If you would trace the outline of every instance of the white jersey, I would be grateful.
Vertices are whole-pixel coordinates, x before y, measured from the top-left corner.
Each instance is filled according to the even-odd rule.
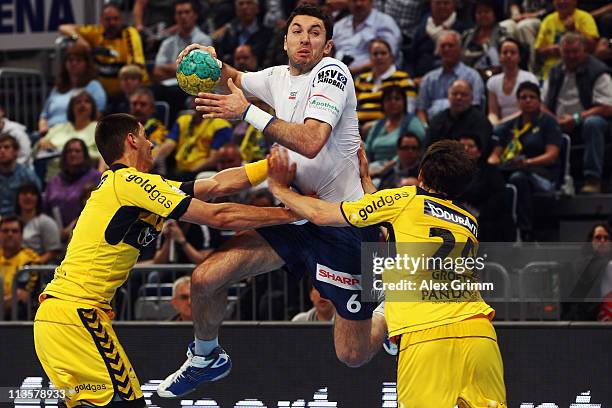
[[[312,118],[329,124],[332,128],[331,134],[323,148],[315,158],[311,159],[289,150],[289,161],[297,163],[297,172],[294,184],[303,194],[315,194],[321,199],[332,202],[359,200],[363,195],[359,174],[357,151],[361,142],[358,130],[358,121],[356,111],[356,97],[353,81],[347,66],[335,58],[325,57],[308,73],[297,76],[291,76],[288,66],[277,66],[253,73],[243,73],[241,80],[242,89],[259,98],[274,108],[278,118],[291,123],[304,123],[305,119]],[[301,134],[294,137],[309,137]]]

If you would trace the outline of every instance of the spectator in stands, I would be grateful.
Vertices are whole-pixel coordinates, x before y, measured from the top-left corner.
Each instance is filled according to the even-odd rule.
[[[517,187],[517,207],[518,225],[523,241],[533,241],[533,205],[532,196],[534,192],[552,192],[560,175],[560,166],[558,157],[562,141],[560,128],[553,116],[541,111],[540,90],[538,86],[530,82],[523,82],[518,86],[517,95],[521,116],[502,124],[495,129],[497,143],[488,159],[489,164],[498,166],[509,173],[509,182]]]
[[[229,168],[242,166],[244,164],[242,158],[239,147],[232,143],[225,143],[219,150],[218,154],[217,167],[217,171],[221,171]]]
[[[253,51],[252,47],[248,44],[244,44],[237,47],[234,53],[234,68],[242,72],[254,72],[258,70],[258,62],[257,57]]]
[[[475,27],[469,29],[462,34],[462,59],[465,64],[478,70],[485,78],[488,70],[493,73],[499,72],[500,63],[498,50],[501,39],[507,36],[506,30],[498,24],[498,20],[492,0],[478,0],[475,5],[474,12]]]
[[[448,100],[450,107],[438,113],[431,119],[427,134],[427,144],[428,146],[440,140],[447,139],[459,140],[462,135],[471,135],[478,137],[480,146],[485,155],[488,154],[491,145],[490,141],[492,133],[492,127],[485,114],[478,108],[472,105],[473,97],[472,87],[468,81],[460,79],[453,82],[448,90]]]
[[[418,177],[421,155],[422,157],[422,141],[417,135],[408,132],[401,135],[397,142],[397,151],[396,149],[397,158],[391,162],[391,166],[385,166],[389,168],[383,170],[380,174],[371,174],[371,177],[380,177],[379,189],[385,189],[413,185],[418,185]]]
[[[23,244],[27,247],[32,249],[39,255],[41,264],[56,263],[56,258],[62,247],[60,239],[60,231],[55,221],[43,212],[43,199],[39,189],[34,183],[27,183],[20,186],[17,192],[17,196],[15,206],[15,214],[20,218],[24,225],[23,232]]]
[[[333,40],[336,53],[335,57],[347,65],[353,74],[358,74],[371,68],[369,49],[370,42],[377,38],[385,40],[390,46],[392,55],[397,56],[399,52],[399,48],[401,41],[401,32],[392,17],[373,8],[373,0],[348,0],[350,14],[334,24]]]
[[[441,57],[442,67],[432,70],[426,74],[421,83],[416,105],[418,117],[426,126],[430,118],[449,107],[448,94],[448,90],[453,82],[459,79],[466,80],[471,85],[472,93],[472,104],[482,106],[484,102],[484,87],[483,82],[478,72],[472,68],[468,67],[460,61],[461,56],[460,37],[459,33],[452,31],[446,31],[439,34],[437,45],[437,53]]]
[[[513,226],[509,206],[505,205],[504,197],[505,183],[503,175],[497,167],[487,163],[486,158],[483,154],[480,138],[471,134],[460,136],[459,141],[463,144],[468,155],[477,162],[478,170],[468,188],[458,200],[478,219],[478,238],[480,242],[503,242],[511,239]]]
[[[537,56],[543,60],[542,73],[545,79],[548,75],[549,70],[561,61],[561,48],[558,42],[564,33],[578,32],[583,34],[586,37],[585,44],[587,50],[593,50],[595,43],[599,36],[599,33],[594,18],[587,12],[576,8],[577,0],[554,0],[553,3],[556,11],[548,15],[542,22],[534,46]]]
[[[173,0],[134,0],[132,12],[134,26],[140,34],[144,45],[144,50],[147,60],[153,57],[159,46],[160,41],[169,35],[176,33],[178,29],[173,18],[174,15]]]
[[[99,111],[104,111],[106,106],[106,94],[104,89],[99,81],[95,79],[96,75],[96,68],[91,56],[90,50],[79,44],[76,44],[68,49],[61,68],[60,74],[56,79],[55,86],[46,100],[38,123],[38,131],[44,136],[52,126],[68,122],[68,106],[70,101],[76,93],[80,93],[83,89],[89,93],[95,101]]]
[[[487,82],[488,99],[488,118],[491,124],[495,126],[517,116],[520,112],[516,96],[516,91],[520,83],[527,81],[537,84],[537,78],[530,72],[519,69],[521,54],[521,45],[515,40],[511,38],[507,38],[502,41],[499,47],[500,61],[504,72],[492,76]]]
[[[360,74],[355,81],[355,87],[357,98],[357,111],[359,122],[362,127],[362,132],[367,131],[369,127],[363,128],[364,124],[384,117],[382,106],[382,89],[387,86],[392,85],[397,85],[403,88],[406,94],[406,108],[407,112],[414,113],[415,108],[416,88],[408,73],[397,69],[391,47],[384,39],[375,39],[370,42],[369,46],[370,60],[372,67],[370,71]]]
[[[201,263],[212,250],[205,247],[205,238],[202,226],[185,222],[178,222],[174,220],[168,220],[164,226],[161,239],[161,245],[157,250],[153,259],[153,263],[158,264],[166,264],[171,263],[188,264],[190,263],[197,264]]]
[[[129,97],[135,92],[135,90],[142,86],[143,75],[142,70],[138,65],[129,64],[122,67],[119,72],[119,83],[121,92],[109,98],[109,100],[105,114],[122,113],[128,113],[130,109]]]
[[[322,321],[333,322],[335,315],[335,308],[332,302],[322,297],[317,289],[312,284],[309,279],[309,284],[310,288],[309,293],[309,298],[313,305],[313,307],[307,311],[299,313],[290,320],[293,322],[307,322]]]
[[[595,49],[595,56],[607,64],[609,68],[612,68],[612,2],[591,12],[591,14],[597,21],[600,34],[600,38]]]
[[[273,35],[273,31],[269,28],[262,25],[258,22],[258,16],[260,9],[259,4],[259,0],[235,0],[236,18],[212,35],[215,45],[215,49],[220,60],[233,64],[233,58],[234,50],[240,45],[247,44],[251,45],[253,51],[257,57],[258,61],[263,61],[269,43]]]
[[[143,68],[143,82],[148,84],[148,75],[144,69],[145,62],[140,35],[136,29],[125,25],[121,9],[118,3],[108,2],[102,6],[100,25],[87,25],[65,24],[60,25],[59,30],[62,34],[69,37],[93,53],[95,62],[97,66],[97,77],[103,86],[108,96],[112,96],[120,92],[118,74],[121,67],[127,64],[136,64]]]
[[[555,115],[562,131],[570,135],[574,143],[584,143],[585,147],[583,159],[583,174],[585,178],[585,184],[580,192],[587,193],[601,193],[601,179],[603,168],[605,141],[610,129],[608,120],[612,117],[612,82],[609,70],[605,64],[587,53],[585,36],[575,33],[568,33],[563,36],[561,44],[562,63],[553,67],[545,84],[543,94],[546,107],[551,113]]]
[[[24,165],[29,166],[31,165],[31,140],[28,134],[27,134],[25,125],[10,120],[5,116],[5,112],[2,106],[0,106],[0,134],[7,134],[15,138],[19,146],[19,151],[17,159],[17,162]]]
[[[172,297],[171,304],[177,312],[176,316],[171,317],[169,321],[192,321],[191,291],[191,277],[187,276],[180,277],[174,282],[172,290]]]
[[[95,143],[95,130],[97,123],[98,114],[95,101],[87,91],[80,91],[73,96],[70,100],[68,108],[68,122],[56,125],[51,128],[45,137],[39,140],[35,148],[36,156],[42,160],[47,160],[51,155],[52,157],[46,164],[46,172],[44,178],[49,179],[59,173],[59,161],[57,158],[67,141],[74,138],[83,140],[87,146],[90,156],[97,162],[102,159]]]
[[[13,215],[0,217],[0,275],[3,280],[3,296],[5,319],[10,319],[12,308],[12,296],[13,284],[17,271],[27,265],[36,264],[40,264],[39,257],[33,250],[22,245],[23,222]],[[17,296],[19,300],[19,309],[18,318],[24,318],[25,311],[23,308],[27,299],[34,288],[37,281],[36,277],[32,276],[26,272],[23,280],[21,274],[17,281]]]
[[[144,126],[146,136],[154,144],[153,156],[157,165],[162,164],[172,149],[167,148],[163,150],[159,149],[164,143],[167,137],[168,131],[164,124],[155,117],[156,111],[154,94],[149,88],[143,87],[139,87],[130,97],[130,113]]]
[[[65,227],[60,230],[60,235],[63,240],[67,246],[72,236],[72,234],[78,220],[78,218],[91,194],[97,187],[99,183],[95,184],[89,183],[83,186],[80,196],[80,208],[77,217],[73,220]]]
[[[535,70],[535,54],[533,45],[537,36],[541,22],[541,18],[548,12],[549,4],[549,0],[513,0],[510,6],[510,18],[501,22],[500,25],[505,28],[509,36],[518,40],[520,44],[527,48],[529,53],[527,61],[530,71]]]
[[[612,257],[612,247],[610,242],[612,231],[606,223],[596,223],[590,230],[587,236],[587,244],[582,257],[578,257],[572,266],[578,273],[573,282],[569,285],[566,297],[571,301],[563,302],[561,306],[561,316],[562,320],[594,321],[599,319],[600,309],[606,305],[602,302],[612,291],[611,283],[612,271],[610,264]]]
[[[224,119],[204,119],[201,113],[195,111],[179,116],[173,126],[159,150],[162,155],[168,152],[175,152],[174,156],[176,163],[175,180],[189,180],[194,178],[200,171],[215,169],[217,164],[217,156],[219,148],[232,140],[232,125]]]
[[[212,45],[212,39],[198,28],[196,24],[198,19],[197,8],[195,0],[180,0],[174,2],[174,18],[178,27],[178,32],[165,39],[162,43],[155,58],[155,66],[153,71],[153,75],[159,84],[154,88],[154,92],[158,100],[163,100],[169,103],[170,109],[170,122],[174,121],[179,111],[185,108],[186,96],[184,92],[178,85],[176,77],[176,59],[179,53],[190,44],[195,43],[208,46]]]
[[[406,58],[407,64],[407,71],[419,82],[422,77],[429,72],[441,66],[439,41],[442,35],[448,30],[452,30],[458,33],[462,33],[468,26],[465,21],[457,19],[456,6],[456,0],[431,0],[431,15],[422,21],[417,28],[413,38],[409,56]],[[457,33],[457,41],[459,46],[461,36]]]
[[[270,149],[270,145],[266,140],[262,132],[244,120],[235,124],[232,135],[232,142],[240,147],[240,152],[245,163],[250,163],[265,158]],[[269,113],[274,112],[267,104],[256,98],[250,101],[259,108]]]
[[[421,20],[423,5],[421,0],[374,0],[374,7],[378,10],[394,18],[400,30],[402,36],[401,47],[407,50],[411,42],[418,24]]]
[[[400,136],[407,132],[417,135],[422,142],[425,138],[425,130],[418,118],[414,115],[406,112],[406,108],[407,100],[405,91],[402,87],[395,85],[384,87],[382,95],[382,104],[385,117],[376,121],[370,129],[365,142],[365,147],[371,171],[381,168],[394,158],[396,154],[397,142]]]
[[[32,182],[40,187],[40,182],[33,170],[26,166],[18,163],[17,160],[19,149],[19,145],[16,139],[12,136],[8,134],[0,134],[0,216],[4,216],[13,212],[15,204],[17,189],[23,184],[27,182]]]
[[[100,172],[93,167],[86,144],[80,139],[72,138],[64,146],[60,160],[60,173],[50,179],[44,192],[44,211],[53,217],[61,229],[61,238],[63,243],[68,241],[70,231],[68,228],[79,215],[83,207],[81,198],[83,190],[86,185],[97,185],[100,180]]]

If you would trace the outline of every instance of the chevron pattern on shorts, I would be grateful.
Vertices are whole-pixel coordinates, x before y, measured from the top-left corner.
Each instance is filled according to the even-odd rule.
[[[78,313],[84,325],[90,333],[109,372],[116,393],[124,400],[133,400],[136,396],[132,388],[129,376],[129,371],[121,357],[118,349],[109,334],[104,328],[98,314],[98,310],[91,308],[92,309],[78,308]]]

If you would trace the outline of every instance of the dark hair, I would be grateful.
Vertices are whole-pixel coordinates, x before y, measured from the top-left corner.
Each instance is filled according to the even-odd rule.
[[[192,0],[174,0],[173,4],[173,8],[174,12],[176,12],[176,8],[178,5],[185,4],[190,4],[192,8],[192,9],[199,17],[200,12],[199,5],[196,1]]]
[[[483,6],[487,7],[492,10],[495,18],[495,21],[498,22],[500,21],[499,11],[492,0],[478,0],[473,4],[472,15],[473,21],[477,20],[476,19],[476,10],[478,6]]]
[[[386,46],[390,54],[393,54],[393,51],[389,43],[385,40],[381,38],[374,38],[369,42],[368,51],[370,52],[372,47],[374,43],[380,43]]]
[[[69,122],[75,125],[76,117],[74,111],[74,105],[76,104],[76,100],[84,95],[92,105],[92,110],[90,114],[90,120],[95,121],[98,115],[97,109],[97,105],[94,99],[90,93],[84,90],[82,90],[73,95],[70,100],[68,105],[67,112],[67,117]]]
[[[10,142],[13,148],[14,149],[18,151],[20,149],[20,145],[15,137],[7,133],[3,133],[1,134],[0,135],[0,143],[1,143],[7,140]]]
[[[112,7],[119,11],[120,12],[122,12],[121,6],[119,2],[111,0],[103,4],[103,5],[101,8],[101,12],[105,11],[107,8]]]
[[[396,144],[396,148],[400,148],[403,139],[406,138],[412,138],[417,139],[419,151],[422,147],[422,145],[421,141],[417,135],[409,131],[401,135],[398,139]]]
[[[475,161],[468,156],[463,146],[460,142],[448,139],[439,141],[431,145],[427,150],[421,160],[419,171],[422,176],[423,184],[441,194],[453,199],[460,195],[467,187],[470,183],[474,174],[475,168]]]
[[[539,86],[536,84],[532,82],[528,81],[523,81],[525,82],[520,83],[517,89],[516,94],[516,98],[518,99],[521,92],[525,90],[528,90],[533,92],[537,95],[539,100],[541,99],[541,95]]]
[[[120,158],[124,153],[124,143],[126,136],[130,133],[137,134],[139,130],[140,124],[134,116],[125,113],[109,114],[101,119],[96,126],[95,135],[96,145],[104,161],[109,166]]]
[[[504,44],[504,43],[508,42],[512,43],[516,45],[520,55],[522,56],[521,52],[523,47],[522,48],[522,44],[519,41],[512,37],[503,37],[500,41],[498,47],[498,52],[501,53],[501,50]]]
[[[155,96],[153,92],[149,87],[145,86],[141,86],[137,88],[136,88],[129,98],[131,99],[132,97],[137,96],[143,95],[147,96],[152,105],[155,105],[156,99],[155,101]]]
[[[333,28],[334,24],[332,18],[320,8],[308,5],[295,8],[288,18],[286,27],[285,31],[285,35],[287,35],[292,21],[296,16],[303,15],[314,17],[319,19],[323,22],[326,33],[326,41],[331,40],[333,35]]]
[[[591,242],[592,241],[597,227],[601,227],[605,229],[611,239],[612,239],[612,230],[608,224],[606,223],[598,223],[594,225],[593,226],[590,230],[587,237],[587,242]]]
[[[83,167],[91,167],[91,159],[89,155],[88,148],[84,141],[78,138],[72,138],[65,143],[60,157],[60,169],[64,174],[67,170],[66,163],[66,159],[67,153],[69,146],[73,143],[78,143],[83,151],[84,163]]]
[[[469,133],[467,134],[463,134],[458,138],[459,140],[464,139],[469,139],[473,141],[475,141],[474,142],[478,148],[478,149],[482,151],[482,142],[480,138],[480,137],[474,135],[474,134]]]
[[[407,98],[405,90],[401,86],[397,85],[388,85],[390,86],[383,87],[381,99],[381,104],[384,104],[385,100],[396,94],[400,95],[402,97],[403,105],[403,112],[407,112]]]
[[[37,185],[30,182],[28,182],[23,184],[18,188],[16,193],[15,208],[15,213],[21,217],[21,209],[18,198],[20,194],[27,193],[34,193],[37,197],[36,214],[38,215],[42,213],[43,205],[43,199],[40,191]]]
[[[23,221],[16,215],[14,214],[11,214],[0,217],[0,226],[1,226],[6,223],[13,222],[17,222],[19,225],[20,231],[23,232],[24,225]]]
[[[64,93],[70,90],[72,86],[67,68],[66,67],[66,63],[69,57],[72,56],[83,59],[86,63],[86,68],[84,74],[78,80],[75,87],[84,87],[96,77],[96,67],[91,53],[85,47],[80,44],[76,44],[69,48],[68,48],[60,69],[60,73],[56,80],[55,85],[60,93]]]

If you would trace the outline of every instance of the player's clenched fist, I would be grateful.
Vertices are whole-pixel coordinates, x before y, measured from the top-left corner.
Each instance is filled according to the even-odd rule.
[[[273,146],[270,154],[268,157],[268,180],[269,188],[272,189],[279,187],[286,187],[291,184],[294,178],[296,170],[296,165],[294,162],[290,167],[288,161],[288,155],[286,149],[278,146]]]
[[[209,46],[205,46],[195,43],[188,45],[183,51],[181,51],[176,60],[176,65],[178,66],[182,59],[191,51],[195,49],[198,49],[202,51],[208,52],[212,57],[217,58],[217,55],[215,50],[214,47]]]

